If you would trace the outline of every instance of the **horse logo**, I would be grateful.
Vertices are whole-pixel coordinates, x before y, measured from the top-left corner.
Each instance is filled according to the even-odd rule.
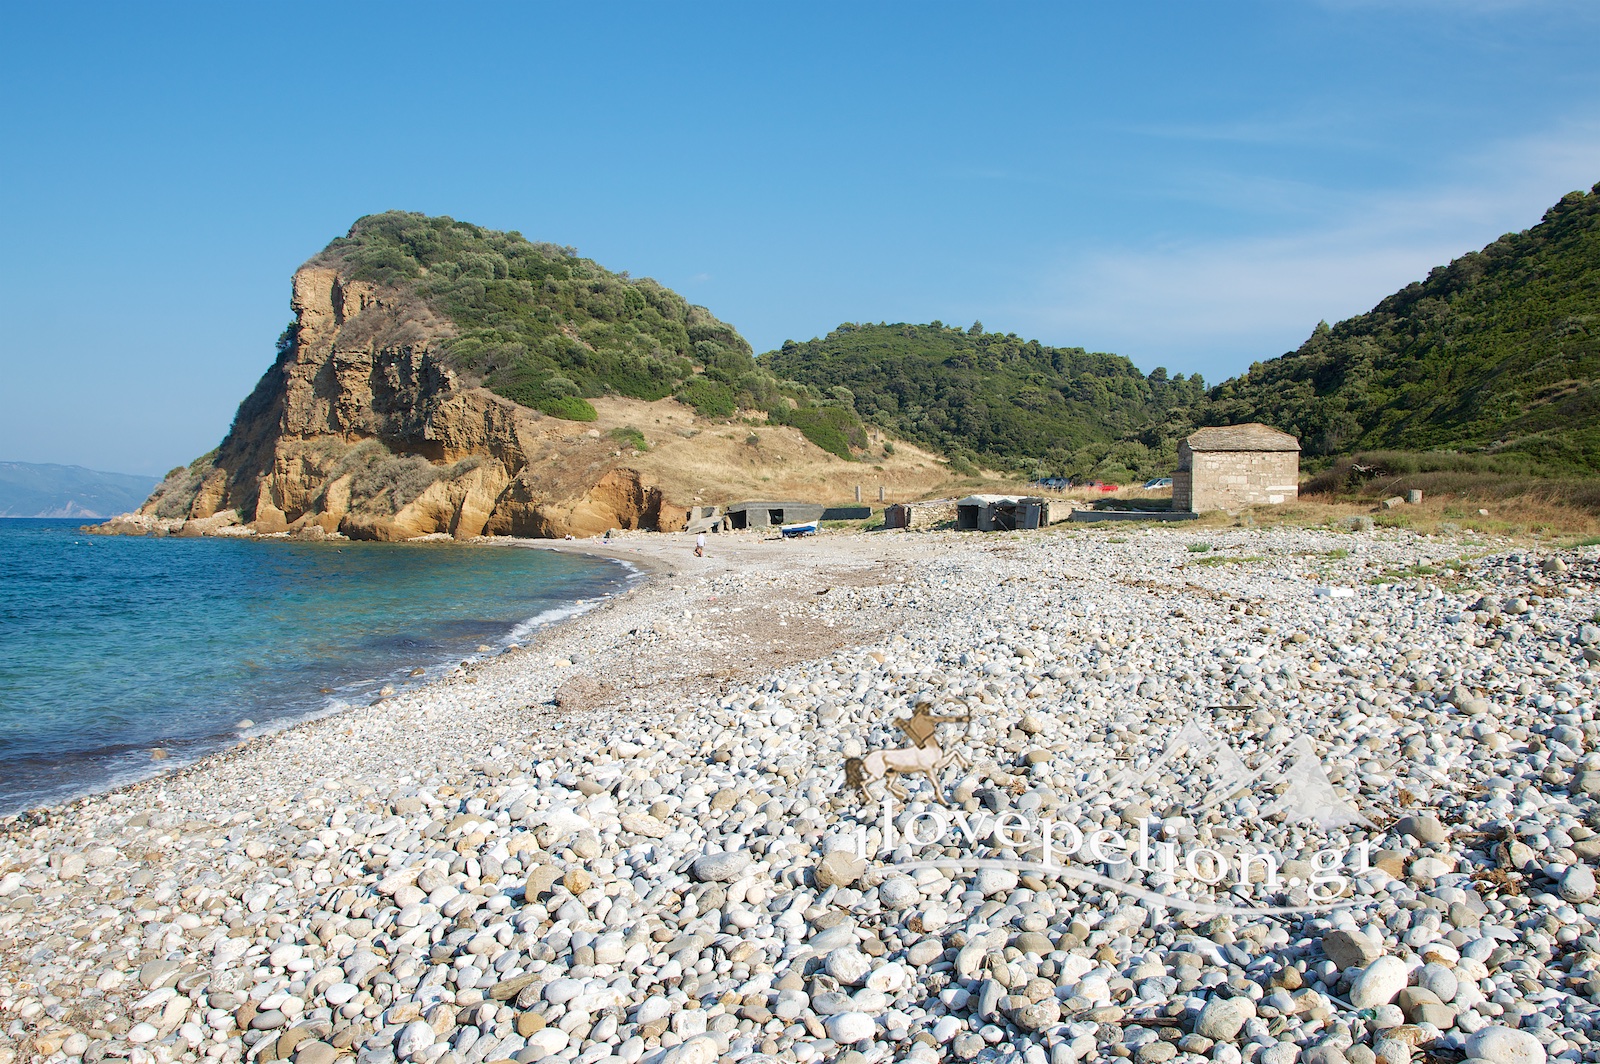
[[[922,700],[916,706],[911,717],[895,721],[896,726],[913,742],[913,746],[874,751],[862,757],[847,758],[844,765],[846,786],[856,789],[864,801],[875,801],[868,788],[871,783],[882,781],[887,791],[903,801],[909,800],[908,792],[895,780],[896,776],[921,774],[927,776],[933,789],[935,800],[944,806],[949,804],[945,799],[939,773],[952,764],[971,767],[955,748],[945,752],[937,741],[937,726],[942,723],[970,722],[970,709],[966,714],[946,716],[932,714],[932,702]]]

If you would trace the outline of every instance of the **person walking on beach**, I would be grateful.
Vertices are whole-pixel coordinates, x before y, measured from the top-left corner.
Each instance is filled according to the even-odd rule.
[[[694,551],[695,557],[704,557],[704,550],[706,542],[706,536],[704,532],[697,534],[696,545]]]

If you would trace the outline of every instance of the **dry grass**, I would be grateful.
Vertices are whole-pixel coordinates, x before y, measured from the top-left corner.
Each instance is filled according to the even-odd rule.
[[[1383,512],[1384,522],[1427,530],[1437,524],[1452,524],[1482,532],[1513,535],[1593,535],[1600,531],[1600,477],[1540,477],[1473,456],[1381,452],[1343,460],[1316,474],[1302,487],[1302,499],[1313,498],[1332,504],[1375,507],[1388,497],[1404,497],[1409,490],[1422,490],[1424,501],[1420,507],[1409,506]]]
[[[1406,528],[1425,533],[1460,531],[1517,538],[1541,537],[1586,538],[1600,534],[1600,511],[1592,510],[1541,485],[1523,493],[1489,497],[1472,493],[1430,494],[1424,489],[1424,502],[1384,511],[1376,505],[1379,500],[1363,497],[1303,496],[1296,507],[1311,507],[1319,510],[1371,516],[1378,526]]]
[[[934,455],[903,441],[893,441],[893,453],[883,453],[884,438],[874,433],[867,458],[847,462],[809,443],[796,428],[736,420],[720,422],[697,418],[692,410],[672,400],[653,402],[619,398],[593,399],[600,420],[568,430],[579,434],[592,429],[605,439],[613,429],[638,428],[650,449],[640,453],[619,444],[616,462],[638,470],[648,483],[659,485],[674,503],[718,503],[755,498],[796,499],[835,505],[854,505],[856,485],[861,487],[861,505],[879,507],[878,488],[882,486],[886,503],[971,494],[978,491],[1025,492],[1026,484],[993,474],[963,477]]]

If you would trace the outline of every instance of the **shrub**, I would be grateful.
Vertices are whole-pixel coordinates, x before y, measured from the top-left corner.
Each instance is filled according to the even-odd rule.
[[[736,402],[734,392],[728,385],[696,375],[679,388],[675,396],[678,401],[693,408],[700,416],[708,418],[729,418],[736,412]]]
[[[368,511],[381,514],[394,514],[419,496],[443,473],[440,468],[418,455],[396,456],[380,446],[363,446],[353,449],[341,466],[353,467],[350,490],[352,504]]]
[[[769,420],[774,423],[787,425],[799,429],[807,440],[822,449],[846,460],[854,460],[852,446],[863,449],[867,446],[865,429],[852,413],[839,407],[821,407],[808,405],[795,407],[779,406],[769,412]]]
[[[566,420],[581,422],[592,422],[598,419],[598,413],[588,401],[578,396],[558,396],[544,399],[537,405],[537,409],[551,416]]]
[[[561,419],[585,422],[595,421],[599,415],[589,401],[571,392],[575,387],[572,381],[556,376],[540,378],[525,374],[496,389],[502,395],[522,405]]]
[[[645,451],[649,449],[648,443],[642,431],[633,426],[623,426],[612,429],[609,434],[610,437],[638,451]]]

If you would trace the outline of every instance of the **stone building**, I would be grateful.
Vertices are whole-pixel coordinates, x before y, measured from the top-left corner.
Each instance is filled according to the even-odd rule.
[[[951,498],[889,505],[885,510],[884,529],[928,528],[941,523],[954,524],[957,516],[957,502]]]
[[[1173,474],[1173,510],[1196,512],[1278,504],[1298,497],[1300,443],[1294,436],[1258,423],[1237,425],[1201,428],[1178,445],[1178,468]]]

